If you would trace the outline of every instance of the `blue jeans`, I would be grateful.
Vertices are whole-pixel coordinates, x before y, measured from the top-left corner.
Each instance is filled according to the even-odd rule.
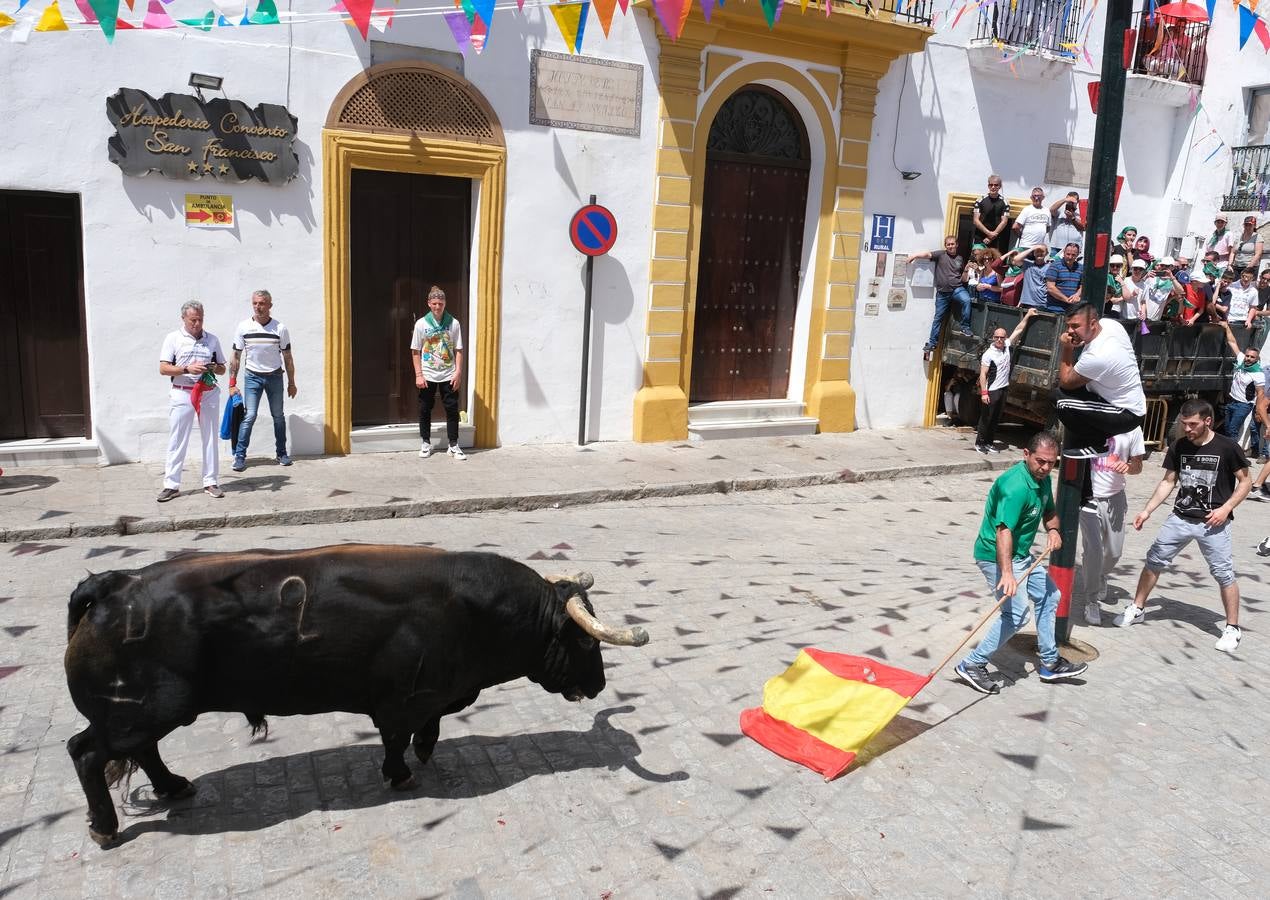
[[[1046,566],[1037,566],[1025,583],[1020,583],[1014,596],[1003,605],[998,620],[990,627],[983,640],[966,658],[967,662],[977,665],[985,665],[993,654],[1027,622],[1029,597],[1035,607],[1038,650],[1042,663],[1047,666],[1053,665],[1059,656],[1055,638],[1055,617],[1060,591],[1056,584],[1048,578]],[[1000,579],[998,563],[976,560],[995,598],[995,589]],[[1031,564],[1034,557],[1030,556],[1013,560],[1015,574],[1018,578]]]
[[[960,286],[950,291],[936,291],[935,312],[931,327],[930,335],[926,347],[932,349],[937,345],[942,324],[950,309],[951,303],[955,301],[957,305],[958,320],[958,327],[964,330],[970,330],[971,304],[971,297],[966,287]]]
[[[1221,430],[1224,435],[1238,442],[1241,429],[1245,421],[1254,409],[1254,404],[1250,402],[1228,400],[1225,407],[1225,419]],[[1261,444],[1260,437],[1260,424],[1254,420],[1250,429],[1250,450],[1255,459]]]
[[[279,370],[270,374],[259,374],[247,370],[245,374],[242,388],[244,415],[234,447],[234,456],[245,457],[259,409],[261,394],[267,394],[270,413],[273,420],[276,456],[286,456],[286,424],[283,412],[283,372]]]

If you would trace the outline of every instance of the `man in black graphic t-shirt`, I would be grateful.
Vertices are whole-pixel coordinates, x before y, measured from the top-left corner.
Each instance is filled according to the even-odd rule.
[[[1134,528],[1140,531],[1152,512],[1165,501],[1176,483],[1178,489],[1173,510],[1148,551],[1134,599],[1114,621],[1121,628],[1143,621],[1145,604],[1162,570],[1194,539],[1219,586],[1227,622],[1215,648],[1228,652],[1236,650],[1242,635],[1238,624],[1240,597],[1234,570],[1230,522],[1235,507],[1250,493],[1249,462],[1238,444],[1212,430],[1213,408],[1203,400],[1189,400],[1181,406],[1179,420],[1186,434],[1171,445],[1162,463],[1166,473],[1144,509],[1134,520]]]

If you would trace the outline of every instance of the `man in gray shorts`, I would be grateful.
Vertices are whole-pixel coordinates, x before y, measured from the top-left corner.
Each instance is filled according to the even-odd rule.
[[[1144,621],[1146,602],[1161,573],[1192,540],[1196,541],[1213,577],[1218,583],[1227,621],[1215,648],[1229,653],[1237,650],[1242,634],[1238,624],[1240,597],[1233,564],[1231,525],[1234,508],[1247,497],[1251,484],[1248,461],[1238,443],[1212,430],[1213,409],[1205,400],[1192,399],[1182,404],[1178,420],[1186,433],[1171,445],[1163,461],[1164,476],[1141,513],[1134,519],[1134,528],[1140,531],[1153,511],[1161,505],[1178,484],[1174,508],[1148,551],[1134,599],[1114,621],[1123,628]]]

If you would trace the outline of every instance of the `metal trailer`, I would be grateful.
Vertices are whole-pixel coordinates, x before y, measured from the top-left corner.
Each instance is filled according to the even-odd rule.
[[[1103,318],[1105,327],[1126,327],[1138,359],[1148,406],[1144,432],[1148,446],[1162,448],[1171,434],[1178,408],[1183,401],[1197,396],[1212,403],[1220,420],[1235,360],[1230,354],[1223,327],[1215,324],[1188,326],[1169,323],[1149,323],[1147,333],[1141,333],[1140,322]],[[1043,311],[1033,319],[1016,349],[1003,419],[1054,428],[1053,392],[1057,386],[1059,354],[1058,337],[1065,329],[1065,317]],[[974,337],[966,337],[947,327],[942,345],[941,398],[952,392],[956,411],[955,418],[970,426],[976,425],[981,407],[978,384],[981,355],[988,345],[990,332],[998,326],[1012,332],[1028,309],[975,300],[972,308],[971,327]],[[1231,326],[1240,347],[1246,347],[1250,339],[1260,344],[1265,335],[1238,324]]]

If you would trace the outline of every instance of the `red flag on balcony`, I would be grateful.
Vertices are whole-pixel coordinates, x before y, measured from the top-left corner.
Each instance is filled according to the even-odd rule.
[[[1122,56],[1122,62],[1125,69],[1129,70],[1132,64],[1136,39],[1136,30],[1131,28],[1126,30]]]
[[[1094,115],[1098,114],[1099,99],[1100,93],[1100,81],[1093,81],[1088,84],[1087,87],[1091,109]]]

